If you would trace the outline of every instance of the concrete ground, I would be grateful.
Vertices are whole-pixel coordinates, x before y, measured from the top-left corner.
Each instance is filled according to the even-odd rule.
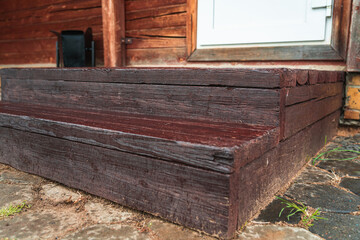
[[[2,217],[0,212],[0,240],[25,239],[115,239],[143,240],[147,239],[174,240],[209,240],[213,238],[192,230],[165,221],[156,217],[133,210],[108,201],[39,177],[18,171],[6,165],[0,164],[0,208],[4,209],[10,206],[24,203],[29,207],[24,207],[22,211],[12,216]],[[360,134],[345,137],[338,137],[324,148],[322,152],[337,148],[347,151],[335,151],[324,155],[325,160],[317,161],[314,165],[310,163],[288,188],[277,195],[285,199],[294,202],[305,204],[310,212],[320,207],[320,217],[326,218],[312,222],[313,226],[306,228],[303,223],[301,214],[296,214],[288,219],[289,210],[285,210],[279,218],[279,214],[284,205],[282,200],[276,199],[253,220],[246,225],[243,230],[238,232],[236,239],[262,239],[266,240],[317,239],[360,239],[360,160],[356,151],[360,151]],[[338,160],[354,158],[350,160]]]

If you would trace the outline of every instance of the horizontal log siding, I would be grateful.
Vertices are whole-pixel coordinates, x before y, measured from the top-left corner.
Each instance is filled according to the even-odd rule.
[[[103,62],[102,18],[101,11],[101,0],[80,0],[76,1],[62,0],[50,0],[46,1],[38,0],[29,1],[25,0],[2,0],[0,11],[0,65],[11,64],[56,63],[55,43],[57,39],[49,30],[57,31],[68,30],[81,30],[85,31],[87,27],[92,27],[93,31],[93,35],[96,45],[96,50],[97,64],[102,66]]]
[[[126,18],[126,36],[133,39],[132,44],[127,45],[127,65],[156,64],[171,64],[184,62],[186,59],[186,0],[125,0]]]

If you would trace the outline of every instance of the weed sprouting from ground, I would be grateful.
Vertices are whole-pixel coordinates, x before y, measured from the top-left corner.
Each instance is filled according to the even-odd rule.
[[[352,150],[348,149],[344,149],[340,147],[339,147],[332,149],[328,151],[318,154],[317,156],[313,158],[312,164],[315,165],[316,162],[321,161],[334,160],[341,161],[352,160],[358,158],[360,155],[360,151]],[[336,152],[345,152],[354,153],[357,155],[351,157],[339,159],[332,158],[328,158],[329,154]]]
[[[282,208],[279,214],[279,218],[281,216],[283,212],[286,208],[290,209],[290,211],[287,216],[288,221],[290,219],[289,218],[297,213],[302,213],[302,215],[301,224],[306,228],[308,228],[314,225],[313,222],[320,219],[325,219],[326,221],[326,218],[320,217],[320,209],[314,209],[306,206],[302,203],[299,200],[298,203],[292,202],[277,196],[275,197],[283,202],[282,203],[286,205],[284,208]]]
[[[22,211],[24,208],[27,209],[31,207],[31,205],[27,204],[25,200],[24,202],[20,203],[22,204],[14,205],[11,204],[7,207],[2,207],[0,210],[0,218],[2,218],[6,217],[11,216]]]

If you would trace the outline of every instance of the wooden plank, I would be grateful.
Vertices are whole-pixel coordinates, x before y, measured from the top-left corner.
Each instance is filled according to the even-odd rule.
[[[189,57],[194,52],[196,48],[197,30],[197,0],[193,0],[191,1],[187,1],[187,25],[186,23],[187,30],[186,34],[187,42],[187,56]]]
[[[126,21],[129,21],[142,18],[148,18],[151,22],[151,18],[165,15],[182,13],[186,12],[186,5],[184,4],[179,4],[175,5],[165,6],[153,8],[146,8],[136,11],[130,12],[132,11],[127,11],[126,14]]]
[[[168,116],[184,118],[197,119],[254,124],[274,126],[278,126],[279,122],[279,90],[273,89],[233,88],[199,86],[195,88],[191,86],[182,86],[135,84],[122,84],[118,83],[109,85],[109,83],[60,81],[32,80],[2,79],[2,99],[5,101],[50,105],[56,107],[83,108],[137,113],[148,115]]]
[[[127,49],[127,65],[132,66],[132,65],[136,66],[147,65],[167,65],[165,64],[177,65],[183,63],[185,63],[186,59],[186,48],[182,47],[177,48],[169,48],[147,49]]]
[[[93,30],[93,33],[97,33],[101,32],[102,25],[101,24],[102,19],[101,16],[94,16],[81,19],[64,21],[56,23],[43,23],[34,25],[24,26],[17,26],[5,28],[1,30],[0,40],[30,39],[37,38],[53,37],[55,35],[48,31],[52,30],[57,31],[61,31],[65,29],[68,30],[86,30],[87,26],[91,26]]]
[[[26,9],[32,9],[36,10],[37,8],[51,5],[56,4],[61,4],[69,1],[67,0],[50,0],[46,1],[40,0],[29,1],[17,0],[2,0],[3,4],[1,6],[0,12],[11,12]]]
[[[147,9],[162,7],[172,5],[185,4],[186,2],[186,0],[138,0],[136,1],[126,0],[125,5],[126,3],[126,12],[130,12],[135,11]]]
[[[181,27],[170,27],[164,28],[144,29],[139,29],[131,30],[127,29],[126,32],[126,36],[129,37],[149,36],[169,37],[181,37],[185,38],[186,36],[186,28],[183,26],[179,26]]]
[[[0,73],[3,79],[14,79],[55,80],[67,81],[90,82],[115,83],[127,83],[173,85],[202,86],[244,87],[255,88],[280,88],[283,79],[281,71],[270,69],[245,69],[223,68],[140,68],[94,69],[63,69],[23,68],[21,69],[15,68],[13,69],[1,69]]]
[[[132,29],[130,30],[138,29],[142,29],[163,28],[168,27],[185,26],[186,24],[186,13],[177,13],[179,14],[174,14],[154,17],[150,20],[147,18],[143,18],[137,19],[130,21],[126,21],[126,29]]]
[[[349,43],[347,61],[347,71],[355,72],[360,71],[360,44],[359,40],[360,36],[360,0],[353,0],[352,9],[352,13],[350,31]]]
[[[285,92],[286,98],[286,106],[287,106],[311,100],[318,99],[318,100],[324,98],[337,95],[342,94],[343,88],[343,83],[339,82],[340,83],[322,84],[312,85],[292,88],[286,89],[286,94]]]
[[[333,11],[332,28],[331,45],[339,54],[343,59],[346,59],[346,55],[349,32],[350,21],[351,13],[351,6],[352,0],[336,0],[338,1],[334,1]]]
[[[127,49],[141,49],[158,48],[179,47],[185,47],[186,45],[185,38],[175,38],[155,37],[139,37],[135,38],[132,38],[132,43],[128,45],[127,44]]]
[[[201,49],[197,49],[188,59],[188,61],[247,61],[251,60],[258,61],[273,60],[271,61],[282,60],[342,60],[342,58],[331,46],[323,45],[300,45],[302,46],[282,47],[268,47],[246,48],[221,48]]]
[[[248,219],[252,217],[273,200],[275,194],[293,179],[311,157],[324,146],[325,139],[332,139],[336,134],[336,129],[339,119],[340,111],[336,111],[294,135],[290,138],[280,143],[278,147],[269,151],[249,164],[240,169],[239,190],[240,207],[239,212],[238,226],[239,228],[245,224]]]
[[[119,0],[121,1],[113,0],[102,0],[102,18],[103,30],[104,52],[104,65],[107,67],[114,67],[125,66],[126,62],[125,32],[125,0]]]
[[[57,38],[55,37],[50,37],[52,38],[34,39],[28,39],[13,41],[4,41],[0,42],[0,53],[6,54],[15,53],[24,54],[22,55],[30,54],[34,52],[53,51],[54,54],[56,50],[56,44]],[[95,45],[96,50],[101,51],[103,44],[102,35],[95,35],[94,34],[93,39],[95,41],[96,47]]]
[[[28,64],[39,63],[56,63],[56,54],[55,50],[43,50],[45,51],[27,52],[23,53],[25,52],[10,53],[0,54],[0,64],[23,64],[30,63]],[[96,50],[96,62],[97,66],[102,65],[103,63],[103,51],[101,50]]]
[[[238,149],[243,149],[244,144],[249,145],[255,145],[256,153],[263,152],[277,145],[277,130],[272,127],[258,126],[251,126],[244,124],[237,124],[215,123],[207,121],[198,121],[137,115],[127,113],[120,115],[102,111],[98,112],[40,106],[24,104],[11,104],[1,103],[0,108],[0,126],[51,136],[130,153],[157,158],[167,161],[176,162],[217,172],[230,173],[234,172],[234,152]],[[255,158],[253,153],[245,161],[250,161]],[[238,156],[244,158],[243,154]]]
[[[293,135],[297,132],[301,130],[315,122],[323,118],[331,113],[336,111],[342,107],[342,94],[337,95],[319,100],[316,99],[314,100],[290,106],[285,109],[285,122],[284,137],[288,138]]]
[[[2,28],[12,26],[33,25],[46,22],[51,23],[64,21],[68,21],[70,19],[74,20],[88,17],[93,16],[101,16],[101,0],[84,0],[82,1],[76,1],[58,5],[50,5],[45,8],[33,9],[27,9],[19,11],[13,12],[8,12],[0,15],[0,27]]]
[[[20,170],[45,177],[64,184],[139,210],[145,211],[183,225],[201,230],[214,235],[226,236],[229,232],[229,221],[235,221],[237,213],[230,211],[234,200],[230,198],[229,189],[230,176],[187,166],[155,159],[70,141],[6,128],[0,128],[0,146],[10,146],[1,148],[0,162],[10,165]]]

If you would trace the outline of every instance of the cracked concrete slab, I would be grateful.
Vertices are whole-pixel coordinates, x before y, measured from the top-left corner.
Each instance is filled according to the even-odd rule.
[[[0,184],[0,208],[9,206],[10,204],[15,205],[23,203],[24,201],[29,202],[33,201],[33,195],[32,190],[30,185],[20,185],[4,184]]]
[[[152,240],[146,233],[140,233],[135,227],[124,225],[110,225],[100,224],[98,225],[88,226],[66,236],[60,239],[65,240],[81,240],[85,239],[90,240],[119,240],[117,239],[126,240]]]
[[[90,218],[95,222],[100,223],[107,223],[120,222],[128,220],[135,216],[136,215],[130,212],[131,211],[126,211],[124,208],[114,204],[115,205],[107,205],[102,203],[94,202],[89,202],[85,204],[85,209]]]
[[[255,225],[246,227],[245,231],[239,234],[238,239],[241,240],[271,240],[269,239],[278,240],[321,240],[322,238],[302,228],[284,226],[272,225]]]
[[[82,222],[80,214],[73,214],[71,209],[63,209],[59,210],[51,209],[37,209],[34,212],[30,207],[29,211],[20,215],[16,215],[13,217],[6,218],[0,221],[0,239],[4,238],[15,239],[27,240],[42,239],[52,239],[59,238],[63,234],[76,228],[80,227]]]

